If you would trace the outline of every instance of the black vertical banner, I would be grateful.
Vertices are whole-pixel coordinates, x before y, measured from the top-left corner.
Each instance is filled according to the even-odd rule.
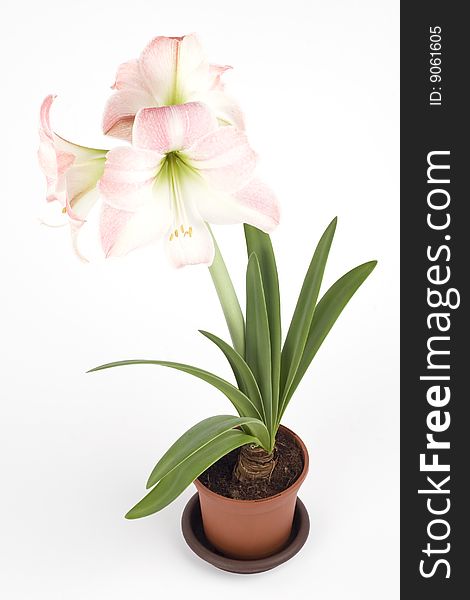
[[[470,268],[470,194],[466,184],[470,177],[470,102],[467,96],[470,67],[470,27],[463,13],[469,9],[466,2],[429,0],[401,3],[401,346],[401,598],[406,599],[460,599],[469,595],[470,561],[469,516],[470,512],[470,440],[469,395],[465,379],[470,376],[470,358],[467,304]]]

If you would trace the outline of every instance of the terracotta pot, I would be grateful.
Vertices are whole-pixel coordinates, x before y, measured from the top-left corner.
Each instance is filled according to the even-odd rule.
[[[309,460],[307,449],[301,439],[292,431],[281,425],[281,428],[293,437],[302,451],[304,466],[299,478],[288,488],[280,493],[264,499],[254,500],[238,500],[222,496],[210,490],[198,480],[193,481],[199,494],[202,518],[205,535],[217,550],[228,557],[240,559],[254,559],[267,557],[279,551],[286,545],[291,532],[298,491],[308,472]]]

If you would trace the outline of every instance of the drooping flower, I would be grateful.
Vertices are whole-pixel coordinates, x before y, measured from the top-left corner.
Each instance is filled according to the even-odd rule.
[[[171,262],[177,267],[192,264],[211,264],[214,257],[214,243],[206,223],[249,223],[269,233],[279,221],[279,208],[276,198],[269,188],[254,178],[256,155],[247,143],[246,134],[233,126],[219,127],[211,110],[204,104],[195,102],[181,105],[142,109],[136,115],[132,135],[133,145],[109,150],[104,173],[99,185],[104,202],[101,224],[102,245],[107,256],[120,256],[139,246],[163,238]]]
[[[210,106],[220,123],[234,125],[243,130],[243,119],[241,111],[236,102],[225,93],[221,77],[231,66],[210,65],[195,34],[178,37],[157,37],[150,42],[138,58],[124,63],[119,67],[113,87],[115,91],[106,104],[103,121],[103,130],[105,134],[128,140],[131,139],[132,126],[136,113],[143,108],[180,104],[199,100]]]
[[[75,144],[57,135],[52,129],[50,123],[50,108],[56,96],[50,95],[43,100],[40,111],[40,125],[39,130],[40,144],[38,152],[39,163],[46,177],[47,187],[47,193],[46,198],[48,202],[56,201],[61,205],[63,214],[67,216],[71,227],[73,245],[76,251],[80,255],[77,244],[78,233],[86,220],[88,214],[99,197],[96,186],[104,170],[105,161],[107,150],[89,148]]]

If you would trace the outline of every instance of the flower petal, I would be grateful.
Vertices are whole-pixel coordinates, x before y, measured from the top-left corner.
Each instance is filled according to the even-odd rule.
[[[176,68],[180,42],[182,38],[160,36],[153,39],[142,52],[139,59],[142,74],[150,89],[153,96],[159,105],[173,103],[171,97],[174,93],[176,81]]]
[[[145,107],[154,106],[155,102],[151,95],[144,89],[118,89],[108,100],[105,106],[102,125],[104,134],[131,141],[132,127],[135,115],[140,109]]]
[[[56,97],[56,95],[49,94],[43,101],[41,105],[40,112],[40,135],[50,139],[52,142],[52,130],[50,126],[50,111],[52,104]]]
[[[232,67],[228,65],[218,65],[211,64],[209,67],[209,74],[212,79],[211,85],[211,89],[216,90],[223,90],[224,88],[223,82],[221,80],[222,75],[228,70],[232,69]]]
[[[267,232],[271,231],[279,224],[279,205],[276,197],[269,187],[255,178],[246,186],[235,194],[231,195],[201,187],[196,194],[196,188],[192,194],[198,210],[204,220],[210,223],[221,224],[247,223]]]
[[[102,247],[104,252],[107,257],[112,256],[112,251],[120,235],[125,228],[127,224],[133,217],[133,213],[131,212],[114,208],[103,202],[100,218],[100,234]]]
[[[45,175],[47,184],[47,201],[52,201],[56,200],[60,202],[63,207],[65,204],[65,184],[64,175],[68,168],[74,163],[75,159],[74,153],[70,151],[73,145],[60,149],[56,147],[55,140],[55,135],[50,125],[50,110],[53,102],[56,96],[50,94],[44,100],[41,106],[40,113],[40,124],[39,131],[40,143],[38,151],[38,158],[40,166]]]
[[[171,223],[171,214],[168,199],[164,197],[158,198],[152,195],[138,211],[134,212],[116,209],[104,203],[102,208],[100,228],[102,247],[107,257],[118,256],[124,256],[132,250],[150,243],[159,239],[169,231]]]
[[[152,194],[152,187],[162,159],[161,155],[154,151],[143,150],[132,147],[119,147],[109,151],[105,165],[104,173],[100,181],[99,188],[105,202],[117,209],[122,209],[130,211],[135,211],[149,200]]]
[[[257,160],[256,154],[249,145],[245,133],[234,127],[220,127],[196,142],[186,153],[191,163],[211,185],[226,192],[231,193],[243,187],[252,179]]]
[[[66,175],[67,187],[66,210],[67,214],[72,220],[81,222],[85,221],[89,213],[99,198],[99,194],[96,185],[97,180],[94,179],[85,185],[82,180],[83,175],[82,170],[71,169]],[[72,196],[69,190],[75,186],[79,187],[79,191]]]
[[[133,142],[137,147],[154,150],[161,153],[184,149],[194,144],[195,141],[216,129],[217,123],[215,118],[209,108],[201,103],[194,102],[186,104],[142,109],[136,116],[132,134]]]
[[[84,227],[86,228],[87,226],[84,221],[78,221],[74,219],[70,221],[70,230],[72,242],[73,249],[77,257],[84,263],[88,263],[89,261],[81,250],[80,247],[80,241],[82,232]]]
[[[253,225],[266,232],[270,232],[279,224],[280,218],[280,208],[278,200],[276,196],[269,186],[257,179],[253,179],[242,189],[235,193],[235,198],[239,206],[243,208],[247,218],[244,222]]]
[[[117,71],[115,82],[112,88],[118,91],[110,97],[105,106],[103,121],[103,130],[105,134],[125,140],[131,141],[132,127],[135,115],[139,109],[155,105],[155,101],[150,92],[141,73],[138,60],[136,59],[121,64]]]
[[[221,125],[232,125],[243,131],[245,128],[244,115],[238,103],[225,92],[216,89],[210,91],[203,97],[201,97],[201,101],[206,102],[213,110]]]
[[[214,259],[215,250],[211,233],[196,209],[191,199],[185,198],[185,211],[189,227],[183,232],[177,229],[175,231],[178,235],[173,234],[165,239],[165,248],[170,262],[177,268],[189,265],[203,264],[210,266]]]
[[[204,91],[208,89],[211,82],[209,75],[209,66],[197,37],[192,34],[181,37],[157,37],[150,42],[141,54],[139,61],[141,73],[158,105],[170,105],[183,103],[190,99],[195,91]]]
[[[123,63],[118,67],[114,85],[113,83],[112,89],[120,90],[125,89],[132,89],[145,91],[149,92],[141,73],[138,59],[134,59]]]
[[[115,120],[113,125],[110,125],[108,130],[106,132],[105,127],[108,125],[103,121],[103,131],[105,134],[125,141],[132,142],[132,130],[134,122],[135,116],[133,115],[129,115],[125,116],[122,116]]]

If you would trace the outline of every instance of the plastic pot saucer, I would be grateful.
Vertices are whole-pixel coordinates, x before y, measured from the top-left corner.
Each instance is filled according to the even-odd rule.
[[[251,574],[264,572],[274,568],[284,563],[297,554],[304,544],[309,534],[310,525],[308,513],[301,500],[297,498],[291,535],[285,547],[273,555],[259,559],[242,560],[230,558],[220,553],[209,543],[204,534],[198,492],[191,497],[184,509],[181,522],[183,535],[186,542],[196,555],[207,562],[220,569],[238,574]]]

